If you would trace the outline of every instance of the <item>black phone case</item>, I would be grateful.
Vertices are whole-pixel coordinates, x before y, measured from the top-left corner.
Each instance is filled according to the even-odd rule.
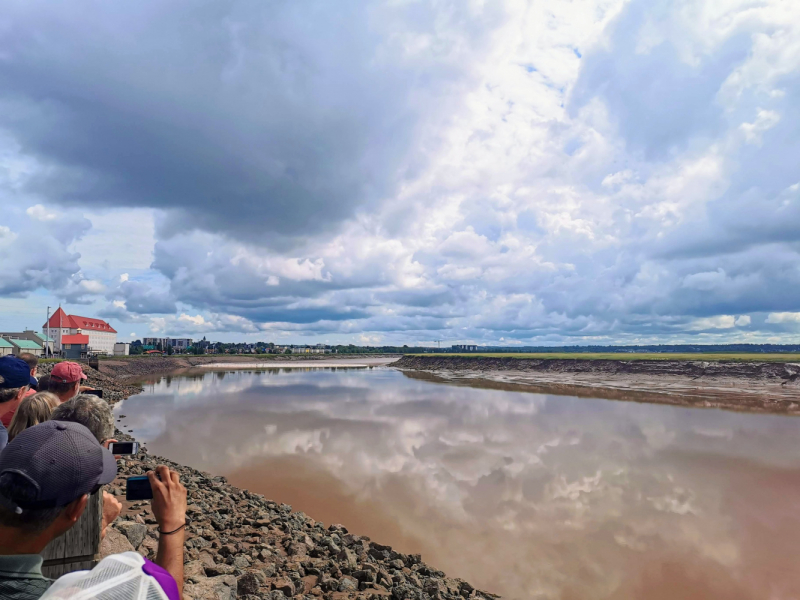
[[[113,452],[111,453],[117,455],[132,455],[138,453],[138,448],[137,452],[133,452],[135,445],[134,447],[135,442],[113,442],[111,447],[108,449]],[[122,452],[117,448],[112,447],[115,445],[120,445],[125,444],[131,448],[131,452]]]
[[[134,476],[136,477],[131,477],[126,480],[126,501],[146,500],[154,498],[149,480],[146,476]]]

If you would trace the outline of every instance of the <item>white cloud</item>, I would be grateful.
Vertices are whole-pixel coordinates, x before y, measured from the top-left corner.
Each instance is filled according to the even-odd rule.
[[[765,321],[768,323],[775,324],[796,323],[800,323],[800,312],[779,312],[775,313],[770,313]]]
[[[601,185],[605,187],[613,187],[624,183],[630,180],[633,176],[633,172],[630,170],[624,170],[608,175],[602,180]]]
[[[53,221],[58,218],[58,215],[40,204],[38,204],[28,208],[25,213],[31,218],[38,221]]]
[[[103,283],[99,281],[95,280],[82,280],[79,285],[83,288],[86,292],[94,294],[99,294],[105,291],[105,287]]]
[[[742,123],[740,128],[743,132],[748,143],[761,145],[763,133],[775,126],[780,120],[780,115],[774,111],[764,110],[759,110],[755,121],[751,123]]]
[[[719,315],[719,316],[696,319],[689,325],[688,329],[693,330],[725,329],[729,329],[734,327],[736,323],[735,317],[730,315]]]
[[[735,325],[738,327],[745,327],[750,325],[751,323],[751,317],[748,315],[742,315],[736,318]]]

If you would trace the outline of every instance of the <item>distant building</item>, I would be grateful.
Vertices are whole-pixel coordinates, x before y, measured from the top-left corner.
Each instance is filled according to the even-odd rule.
[[[24,353],[28,353],[41,358],[44,354],[44,349],[40,345],[33,341],[24,339],[12,339],[14,338],[6,340],[12,344],[12,351],[13,355],[18,356]]]
[[[8,341],[14,339],[31,341],[42,347],[43,355],[46,356],[52,356],[54,349],[54,342],[44,334],[30,330],[26,330],[22,332],[0,332],[0,338],[4,338]]]
[[[13,354],[13,345],[8,341],[0,337],[0,356],[4,356]]]
[[[69,335],[87,335],[89,339],[88,344],[88,352],[102,354],[113,354],[117,336],[117,332],[105,320],[73,315],[67,315],[60,307],[43,327],[44,333],[54,340],[54,345],[57,352],[62,352],[62,336]]]
[[[114,344],[114,350],[113,352],[115,356],[128,356],[130,353],[130,343],[124,342],[118,342]]]
[[[331,353],[331,349],[321,344],[314,346],[309,346],[293,345],[282,347],[280,346],[276,347],[279,353],[285,353],[287,349],[290,353],[297,354],[320,354]]]
[[[173,338],[165,337],[163,338],[150,337],[146,338],[143,338],[142,343],[144,345],[156,347],[160,346],[165,352],[168,347],[181,351],[186,351],[192,344],[193,339],[187,338]]]
[[[478,345],[452,345],[451,350],[455,352],[473,352],[478,351]]]
[[[61,336],[62,356],[68,359],[85,359],[88,357],[89,347],[89,336],[85,334],[74,334],[70,335],[65,335]]]

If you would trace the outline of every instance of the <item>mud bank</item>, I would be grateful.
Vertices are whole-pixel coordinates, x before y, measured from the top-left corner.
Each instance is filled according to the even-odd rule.
[[[405,356],[391,365],[404,371],[408,376],[454,384],[464,384],[498,389],[678,405],[684,406],[795,415],[800,414],[800,365],[793,363],[769,363],[751,362],[642,360],[630,361],[566,359],[535,359],[504,357],[461,357]]]
[[[241,355],[180,356],[164,357],[123,357],[101,360],[99,364],[99,372],[118,382],[125,382],[129,383],[148,379],[151,376],[157,377],[167,374],[173,374],[200,367],[225,368],[228,363],[231,368],[263,367],[267,368],[273,366],[277,368],[290,364],[324,362],[325,366],[355,364],[373,364],[377,362],[385,365],[393,355],[369,355],[365,357],[357,355],[298,355],[275,355],[268,357],[249,357]]]

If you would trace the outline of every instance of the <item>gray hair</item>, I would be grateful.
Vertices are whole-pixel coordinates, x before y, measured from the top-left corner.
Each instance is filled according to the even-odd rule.
[[[59,405],[52,413],[51,420],[75,422],[83,425],[88,428],[100,444],[114,435],[114,423],[111,408],[106,401],[96,396],[87,394],[79,394],[73,398]]]

